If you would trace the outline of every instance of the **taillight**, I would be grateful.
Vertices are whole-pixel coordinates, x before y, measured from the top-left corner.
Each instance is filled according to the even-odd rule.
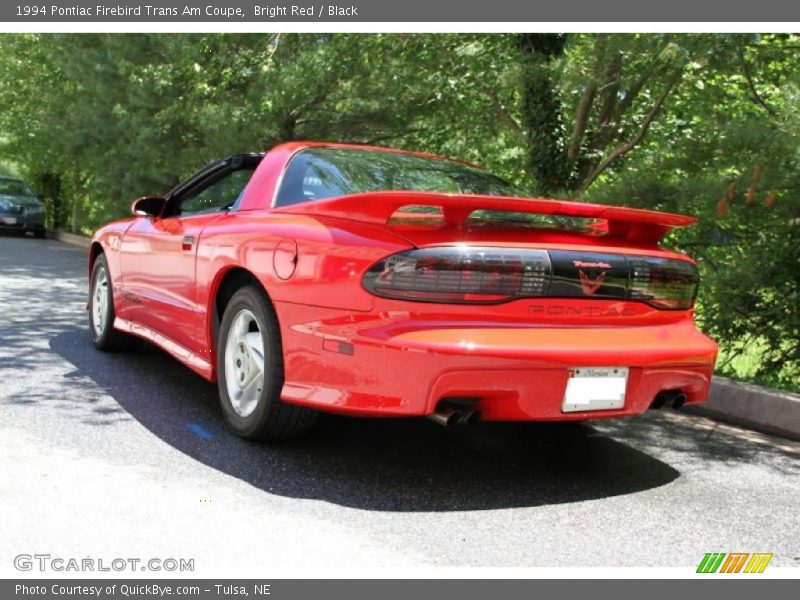
[[[655,258],[629,257],[627,259],[630,271],[628,298],[632,300],[641,301],[657,308],[668,309],[687,309],[692,307],[698,290],[699,276],[695,265],[685,261]]]
[[[376,263],[364,276],[363,283],[366,290],[378,296],[402,300],[450,303],[495,304],[517,299],[538,297],[611,299],[639,301],[660,309],[687,309],[692,307],[697,292],[699,277],[695,265],[687,261],[660,258],[585,252],[555,251],[466,246],[445,246],[411,250],[390,256]]]
[[[497,303],[524,297],[546,296],[550,277],[549,255],[543,250],[528,250],[465,246],[428,248],[408,251],[388,257],[372,267],[364,277],[364,287],[373,294],[389,298],[436,302],[463,303]]]

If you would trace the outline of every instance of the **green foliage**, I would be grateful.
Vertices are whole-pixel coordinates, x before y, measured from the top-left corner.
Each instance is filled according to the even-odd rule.
[[[121,35],[3,34],[0,43],[0,166],[26,176],[47,201],[49,225],[81,232],[126,213],[134,196],[163,192],[212,158],[240,151],[263,150],[285,139],[323,139],[392,145],[450,155],[478,162],[529,192],[688,213],[698,216],[698,226],[671,235],[667,243],[697,257],[704,278],[696,313],[703,328],[722,344],[720,371],[791,389],[800,389],[800,357],[798,323],[798,195],[800,191],[800,36],[789,34],[611,34],[429,35],[271,34]]]
[[[699,218],[697,226],[672,234],[669,244],[697,258],[703,280],[696,312],[701,327],[721,343],[720,372],[800,392],[800,220],[800,184],[800,127],[797,99],[800,74],[796,65],[800,49],[797,36],[770,35],[723,36],[715,42],[715,51],[687,65],[681,84],[644,142],[616,169],[607,171],[587,194],[592,199],[691,214]]]

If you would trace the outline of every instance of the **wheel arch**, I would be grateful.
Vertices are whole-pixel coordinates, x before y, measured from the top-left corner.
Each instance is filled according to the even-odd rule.
[[[88,260],[88,266],[90,276],[94,265],[95,261],[100,254],[105,254],[105,251],[102,245],[99,241],[93,241],[90,246]]]
[[[219,326],[226,307],[236,291],[247,285],[253,285],[262,291],[266,300],[274,307],[271,297],[266,288],[261,281],[252,271],[240,266],[231,266],[218,273],[211,288],[207,313],[209,321],[207,325],[208,347],[216,351],[217,340],[219,332]]]

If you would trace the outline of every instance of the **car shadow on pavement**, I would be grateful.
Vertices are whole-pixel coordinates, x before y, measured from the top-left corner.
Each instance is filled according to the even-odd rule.
[[[289,497],[317,499],[358,509],[386,511],[455,511],[497,509],[582,501],[638,492],[670,483],[680,475],[675,469],[647,454],[584,425],[482,424],[449,430],[424,419],[358,419],[323,415],[312,435],[308,439],[280,444],[259,444],[242,441],[227,430],[218,405],[216,388],[155,348],[149,347],[124,355],[97,353],[83,328],[61,332],[50,340],[51,349],[76,367],[68,376],[96,397],[96,385],[153,434],[191,458],[270,493]]]

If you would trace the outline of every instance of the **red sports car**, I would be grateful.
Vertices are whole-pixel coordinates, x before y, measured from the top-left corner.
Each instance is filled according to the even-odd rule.
[[[93,235],[89,256],[91,337],[100,350],[117,349],[130,333],[152,342],[218,386],[223,413],[235,433],[249,439],[282,439],[306,433],[318,411],[375,416],[428,416],[443,424],[481,420],[582,420],[639,414],[652,407],[705,401],[717,353],[716,344],[696,329],[692,318],[699,273],[690,257],[661,248],[658,241],[673,228],[693,224],[693,217],[577,202],[521,198],[509,184],[474,165],[426,154],[355,145],[299,142],[280,145],[264,154],[242,154],[215,161],[161,197],[141,197],[132,204],[133,217],[106,224]]]

